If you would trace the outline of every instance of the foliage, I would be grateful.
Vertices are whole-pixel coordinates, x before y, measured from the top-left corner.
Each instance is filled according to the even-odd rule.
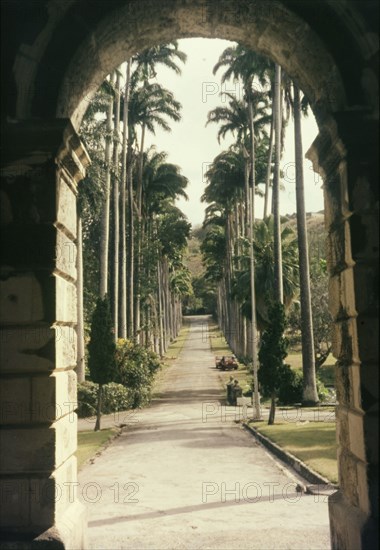
[[[277,395],[279,403],[283,405],[297,404],[302,403],[303,395],[303,374],[302,370],[294,369],[290,368],[288,365],[284,365],[280,372],[280,387]],[[317,386],[318,398],[320,402],[324,402],[328,401],[330,397],[330,393],[321,380],[317,378]]]
[[[132,408],[132,396],[129,389],[120,384],[112,383],[103,386],[102,406],[103,414],[108,414]],[[98,385],[90,381],[86,381],[81,384],[78,384],[78,406],[77,413],[79,418],[82,418],[95,415],[96,411],[98,394]]]
[[[88,364],[92,381],[98,384],[103,385],[115,380],[116,373],[115,354],[116,347],[114,340],[114,333],[109,302],[108,298],[106,295],[104,299],[99,298],[97,302],[95,310],[92,317],[90,340],[88,347],[89,355],[88,360]]]
[[[116,357],[117,369],[117,381],[127,388],[131,398],[132,407],[135,408],[143,406],[149,401],[151,394],[151,388],[154,376],[160,367],[160,363],[156,354],[144,347],[132,341],[123,339],[119,339],[117,343]]]
[[[268,304],[274,294],[274,234],[273,215],[256,223],[254,230],[255,274],[256,310],[258,328],[261,330],[265,329],[270,318],[268,311]],[[290,227],[285,225],[282,229],[281,236],[283,276],[284,302],[287,309],[298,294],[299,285],[297,241],[297,237],[295,233]],[[242,305],[242,313],[251,320],[250,275],[249,259],[246,254],[242,259],[242,267],[237,272],[233,282],[232,295],[236,297]]]
[[[303,388],[303,375],[301,370],[297,370],[291,369],[288,365],[284,365],[284,367],[281,371],[281,381],[278,393],[278,397],[279,403],[284,405],[291,404],[297,404],[302,402]]]
[[[287,355],[288,340],[283,336],[285,330],[286,322],[284,306],[281,303],[275,302],[269,307],[269,317],[270,321],[266,329],[263,333],[261,339],[259,353],[259,360],[260,364],[259,373],[259,382],[267,395],[277,394],[281,386],[284,367],[284,360]]]
[[[311,264],[310,286],[313,324],[313,330],[316,372],[318,372],[331,353],[332,347],[332,318],[329,311],[328,300],[328,277],[325,260],[319,259],[318,261]],[[288,323],[291,333],[292,342],[295,346],[300,340],[300,335],[302,328],[301,323],[300,306],[299,302],[295,302],[289,312],[288,319]]]

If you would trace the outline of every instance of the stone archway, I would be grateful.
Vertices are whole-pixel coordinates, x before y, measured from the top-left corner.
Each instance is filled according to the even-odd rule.
[[[308,96],[321,131],[308,155],[324,178],[326,222],[328,231],[331,310],[335,319],[335,355],[339,363],[337,373],[339,466],[341,491],[329,502],[333,548],[370,548],[374,540],[377,509],[377,431],[378,398],[374,381],[377,375],[377,231],[378,225],[377,176],[375,60],[377,49],[373,25],[372,4],[324,0],[308,2],[249,0],[162,0],[95,2],[88,0],[52,0],[32,6],[26,1],[5,2],[10,40],[6,47],[5,92],[3,176],[2,195],[3,199],[2,326],[3,349],[2,374],[3,447],[9,450],[2,463],[2,482],[7,505],[4,528],[9,545],[51,544],[60,547],[84,547],[84,519],[75,497],[75,417],[73,413],[75,350],[75,202],[76,183],[82,178],[88,158],[76,134],[88,100],[105,77],[119,63],[139,49],[176,38],[196,36],[236,39],[278,61]]]

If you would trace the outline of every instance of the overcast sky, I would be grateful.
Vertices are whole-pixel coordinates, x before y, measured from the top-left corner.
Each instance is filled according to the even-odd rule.
[[[178,205],[194,226],[203,222],[205,205],[199,201],[204,191],[205,183],[203,175],[207,167],[220,152],[228,147],[233,141],[232,137],[218,144],[217,135],[218,125],[212,124],[205,127],[208,112],[215,107],[222,104],[220,83],[221,70],[214,77],[212,70],[222,51],[231,43],[225,40],[196,38],[179,40],[179,48],[188,55],[187,63],[182,67],[182,76],[177,76],[171,71],[164,69],[157,70],[157,81],[174,93],[176,98],[183,106],[181,123],[170,122],[172,130],[169,134],[158,130],[155,136],[148,135],[147,145],[155,144],[158,150],[166,151],[169,155],[168,161],[180,166],[183,173],[190,181],[187,191],[189,201],[179,201]],[[293,124],[289,124],[286,137],[285,150],[282,162],[282,168],[285,173],[283,182],[286,188],[281,194],[281,214],[291,214],[296,211],[294,169]],[[316,212],[323,209],[323,197],[320,178],[313,172],[310,161],[305,160],[304,170],[305,180],[306,211]],[[303,123],[303,138],[304,151],[305,153],[317,135],[317,126],[311,113]],[[227,90],[240,93],[239,87],[232,82],[227,84]],[[257,198],[257,218],[262,216],[262,200]]]

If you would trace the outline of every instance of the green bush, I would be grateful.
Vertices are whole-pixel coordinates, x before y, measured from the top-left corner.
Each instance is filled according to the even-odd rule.
[[[160,363],[156,354],[142,346],[128,340],[120,339],[117,344],[116,357],[118,375],[116,380],[128,389],[131,399],[133,408],[138,408],[148,403],[151,396],[151,392],[154,376],[160,367]]]
[[[281,371],[281,383],[278,395],[279,404],[286,405],[301,403],[303,396],[303,374],[301,370],[293,370],[288,365],[284,365],[284,367]],[[330,398],[330,393],[323,383],[317,377],[317,389],[319,401],[324,402]]]
[[[278,396],[279,403],[284,405],[291,404],[300,403],[302,402],[303,386],[303,376],[302,371],[296,370],[291,369],[288,365],[284,365],[281,369],[281,382],[279,387]]]
[[[111,383],[103,386],[102,413],[107,414],[124,410],[132,409],[133,397],[130,391],[121,384]],[[96,415],[98,390],[98,385],[90,381],[86,381],[81,384],[78,384],[78,407],[77,412],[79,418],[83,418]]]

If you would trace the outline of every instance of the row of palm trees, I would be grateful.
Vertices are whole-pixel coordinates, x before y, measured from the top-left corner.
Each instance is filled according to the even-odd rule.
[[[138,53],[109,75],[89,105],[81,130],[81,135],[90,153],[92,163],[86,179],[80,187],[78,224],[83,226],[85,272],[84,303],[88,318],[94,307],[95,296],[110,296],[115,338],[128,338],[151,347],[162,356],[165,352],[171,339],[176,338],[181,324],[181,297],[188,292],[191,284],[190,275],[183,262],[183,254],[190,231],[190,225],[181,211],[173,205],[177,197],[187,198],[185,190],[188,180],[182,175],[178,166],[168,162],[167,154],[146,146],[146,133],[155,133],[157,127],[170,132],[170,122],[178,122],[181,117],[181,106],[172,93],[156,81],[156,69],[160,64],[180,75],[180,63],[186,62],[186,55],[179,50],[176,41]],[[83,365],[84,347],[81,335],[78,375],[79,381],[84,379]],[[79,319],[79,328],[85,324]]]
[[[205,225],[210,228],[202,247],[208,274],[218,285],[218,315],[220,324],[233,350],[238,354],[252,357],[256,417],[260,416],[258,392],[258,333],[265,327],[266,303],[271,300],[289,305],[295,297],[296,280],[299,279],[302,319],[302,344],[304,383],[303,399],[305,404],[315,404],[318,400],[316,386],[310,294],[306,220],[303,190],[301,115],[301,102],[299,89],[282,73],[279,66],[241,45],[236,45],[225,49],[214,68],[214,74],[223,68],[222,83],[232,78],[241,83],[244,93],[243,99],[225,93],[229,105],[214,109],[209,113],[207,123],[219,123],[218,136],[219,141],[229,133],[234,135],[235,143],[226,151],[217,156],[207,173],[208,184],[202,199],[209,204],[206,210]],[[279,198],[280,182],[280,163],[285,125],[289,118],[290,108],[293,112],[295,127],[297,217],[299,269],[294,239],[287,228],[282,227]],[[259,184],[264,185],[264,222],[256,223],[255,194],[262,193]],[[272,183],[271,217],[268,219],[269,191]]]

